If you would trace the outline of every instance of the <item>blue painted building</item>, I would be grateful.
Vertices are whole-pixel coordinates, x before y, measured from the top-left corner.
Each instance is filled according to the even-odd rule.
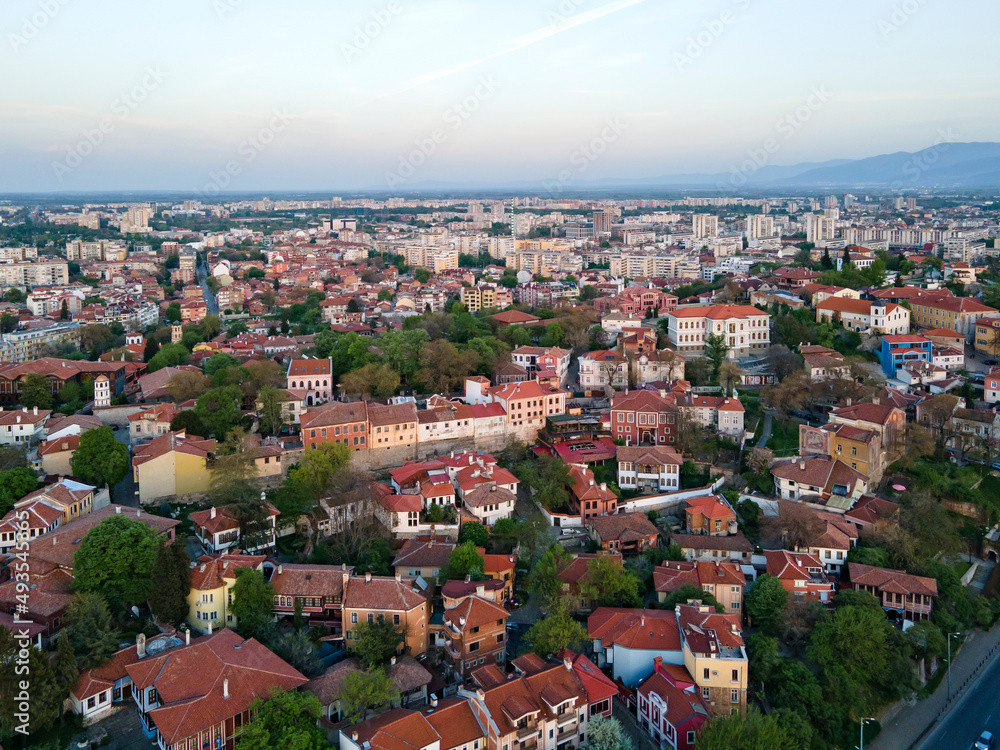
[[[922,361],[933,362],[933,341],[922,336],[909,334],[911,335],[888,335],[882,337],[881,348],[879,354],[883,371],[888,378],[894,378],[899,367],[908,362]]]

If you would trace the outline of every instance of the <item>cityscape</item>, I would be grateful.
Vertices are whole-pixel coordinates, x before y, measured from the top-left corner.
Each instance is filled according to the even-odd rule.
[[[914,0],[817,8],[727,0],[716,6],[636,0],[564,0],[548,5],[388,1],[341,8],[305,0],[284,9],[241,0],[177,0],[177,15],[114,0],[94,13],[65,0],[15,0],[5,20],[12,75],[5,101],[0,192],[0,740],[6,748],[401,750],[893,750],[994,747],[1000,716],[991,686],[1000,676],[1000,172],[995,80],[963,56],[927,55],[954,34],[983,49],[996,8],[976,1],[957,9]]]

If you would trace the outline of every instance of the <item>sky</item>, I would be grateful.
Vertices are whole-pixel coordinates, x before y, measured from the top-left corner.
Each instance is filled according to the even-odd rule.
[[[115,0],[6,0],[0,27],[0,191],[179,190],[207,198],[224,191],[398,191],[435,183],[496,184],[522,180],[569,186],[607,178],[638,179],[681,173],[727,172],[755,156],[774,166],[924,149],[946,132],[952,141],[996,141],[1000,119],[997,28],[1000,4],[986,0],[841,0],[831,3],[778,0],[284,0],[174,0],[162,4]]]

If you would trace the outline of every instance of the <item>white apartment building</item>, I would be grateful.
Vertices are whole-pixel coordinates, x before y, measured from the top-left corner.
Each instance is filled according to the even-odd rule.
[[[69,283],[68,263],[64,261],[34,261],[26,262],[0,263],[0,287],[4,288],[11,287],[19,288],[65,284]]]
[[[714,215],[702,213],[696,213],[692,215],[692,229],[694,237],[699,239],[704,238],[716,237],[719,232],[718,221],[718,217]]]
[[[729,348],[727,358],[740,359],[765,351],[770,348],[770,314],[751,306],[741,305],[684,306],[668,314],[668,342],[681,354],[701,355],[705,353],[706,339],[709,335],[723,335]]]

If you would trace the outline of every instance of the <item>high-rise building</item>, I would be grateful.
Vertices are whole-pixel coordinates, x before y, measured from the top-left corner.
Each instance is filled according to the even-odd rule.
[[[594,235],[596,237],[602,235],[610,235],[613,215],[611,209],[606,208],[604,209],[596,210],[593,215]]]
[[[702,213],[694,213],[692,219],[692,226],[694,237],[699,239],[701,238],[714,237],[718,235],[718,217],[714,215]]]

